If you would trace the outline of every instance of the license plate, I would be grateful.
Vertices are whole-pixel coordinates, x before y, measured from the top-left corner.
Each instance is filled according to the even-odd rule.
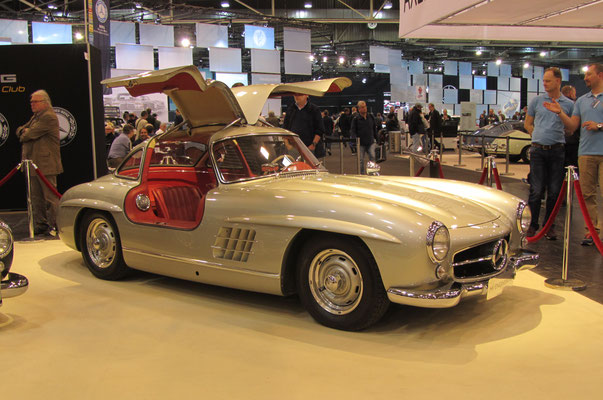
[[[505,286],[511,285],[514,279],[493,278],[489,280],[488,286],[487,295],[486,299],[489,300],[501,294]]]

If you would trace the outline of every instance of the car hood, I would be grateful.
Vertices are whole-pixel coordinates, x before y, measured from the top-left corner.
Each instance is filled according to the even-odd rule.
[[[281,190],[289,192],[322,193],[329,195],[350,196],[358,199],[360,204],[364,207],[370,202],[385,203],[398,207],[403,207],[428,216],[445,224],[449,228],[460,228],[468,226],[477,226],[498,219],[502,212],[483,201],[469,199],[479,199],[493,195],[492,190],[482,186],[455,181],[438,179],[395,177],[372,177],[356,175],[340,175],[325,173],[319,173],[291,179],[285,174],[278,178],[256,181],[256,189]],[[487,196],[483,196],[485,191],[490,191]]]
[[[316,96],[322,96],[328,92],[338,92],[351,85],[351,80],[347,78],[339,78],[287,84],[250,85],[232,89],[217,80],[207,84],[198,69],[191,65],[111,78],[100,82],[110,87],[125,87],[131,95],[135,97],[151,93],[164,93],[172,99],[184,117],[193,127],[217,124],[227,125],[240,118],[244,122],[255,125],[266,101],[270,97],[275,97],[300,93]]]

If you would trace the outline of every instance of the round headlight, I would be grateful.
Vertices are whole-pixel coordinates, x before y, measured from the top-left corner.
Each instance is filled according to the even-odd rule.
[[[0,258],[5,257],[12,249],[13,241],[12,232],[6,223],[0,222]]]
[[[450,240],[449,231],[443,223],[435,221],[429,227],[427,235],[427,247],[428,253],[432,261],[437,262],[443,261],[447,255],[450,248]]]
[[[518,231],[524,235],[527,231],[531,222],[531,212],[529,208],[525,202],[520,202],[517,208],[516,219]]]

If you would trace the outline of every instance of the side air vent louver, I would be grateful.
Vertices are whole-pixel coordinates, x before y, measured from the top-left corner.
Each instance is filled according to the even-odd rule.
[[[219,231],[214,244],[212,247],[214,257],[224,259],[245,262],[247,261],[251,252],[255,239],[256,232],[254,230],[226,227],[222,227]]]

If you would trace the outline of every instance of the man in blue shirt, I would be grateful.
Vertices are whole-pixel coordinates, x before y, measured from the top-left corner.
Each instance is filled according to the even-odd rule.
[[[559,116],[544,107],[543,103],[554,101],[567,113],[571,113],[573,109],[573,102],[564,96],[560,92],[562,78],[560,69],[552,67],[546,70],[543,76],[543,83],[546,93],[536,97],[529,104],[524,126],[532,138],[532,145],[530,151],[530,191],[528,203],[532,214],[532,218],[527,235],[533,237],[539,227],[539,218],[542,198],[546,189],[546,209],[544,223],[548,221],[560,192],[564,177],[565,139],[565,127]],[[550,240],[556,240],[557,236],[552,225],[545,237]]]
[[[595,63],[589,66],[584,78],[586,85],[592,91],[580,97],[576,102],[571,116],[555,101],[543,104],[547,109],[558,114],[567,129],[572,132],[581,126],[579,149],[579,159],[580,181],[583,195],[591,218],[596,229],[600,232],[599,224],[602,218],[598,218],[597,197],[597,183],[603,191],[603,174],[600,170],[603,166],[603,64]],[[581,245],[593,245],[593,240],[586,227],[586,234]]]

